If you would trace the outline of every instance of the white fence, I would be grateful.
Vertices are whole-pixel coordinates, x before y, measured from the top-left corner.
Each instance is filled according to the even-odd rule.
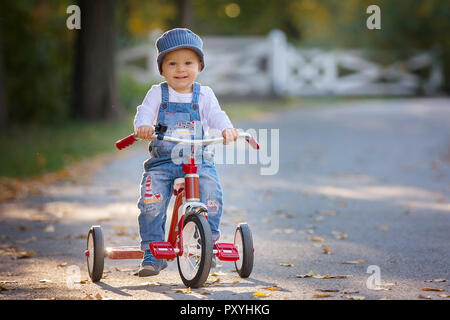
[[[369,60],[362,50],[339,50],[327,51],[316,49],[299,49],[288,43],[284,34],[278,30],[274,30],[266,37],[203,37],[206,67],[199,77],[199,82],[212,87],[218,96],[230,95],[235,96],[266,95],[273,94],[281,96],[318,95],[405,95],[438,93],[442,83],[442,69],[434,51],[420,52],[403,61],[398,61],[387,66]],[[155,41],[160,33],[154,31],[149,38],[149,42],[129,49],[125,49],[118,54],[118,62],[120,70],[126,70],[138,83],[151,83],[163,81],[157,70]]]

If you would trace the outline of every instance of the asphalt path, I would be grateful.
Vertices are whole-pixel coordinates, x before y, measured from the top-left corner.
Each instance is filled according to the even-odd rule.
[[[259,300],[410,299],[449,300],[450,232],[450,98],[422,98],[417,99],[362,100],[336,105],[290,110],[236,123],[236,127],[255,130],[263,148],[256,164],[217,164],[224,193],[224,209],[221,227],[223,242],[232,242],[237,223],[247,222],[252,229],[255,252],[254,270],[249,278],[241,279],[234,270],[233,262],[219,262],[202,289],[188,289],[183,285],[175,262],[170,262],[168,268],[155,277],[140,278],[135,275],[139,260],[105,260],[104,279],[93,284],[88,276],[85,256],[86,236],[91,225],[102,225],[106,246],[139,245],[137,200],[143,162],[147,156],[145,144],[136,145],[103,163],[86,177],[50,184],[41,193],[2,203],[0,209],[0,299],[118,299]]]

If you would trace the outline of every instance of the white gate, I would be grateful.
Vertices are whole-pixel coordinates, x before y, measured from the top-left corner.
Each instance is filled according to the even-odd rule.
[[[222,96],[228,95],[235,96],[264,95],[274,94],[281,96],[318,95],[412,95],[420,93],[433,94],[438,92],[442,84],[442,69],[434,51],[416,53],[404,61],[399,61],[387,66],[369,60],[363,50],[338,50],[328,51],[317,49],[299,49],[288,43],[284,34],[278,30],[274,30],[266,37],[203,37],[206,67],[199,77],[199,82],[212,87],[217,95]],[[161,32],[153,32],[149,38],[149,42],[120,52],[117,56],[120,70],[126,70],[138,83],[153,83],[162,81],[156,65],[156,54],[155,41]],[[428,75],[419,77],[419,73]]]

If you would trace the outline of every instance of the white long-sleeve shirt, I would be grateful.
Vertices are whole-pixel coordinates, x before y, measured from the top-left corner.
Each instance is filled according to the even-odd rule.
[[[205,135],[207,135],[209,128],[217,129],[220,133],[227,128],[234,128],[227,114],[222,110],[214,93],[210,87],[206,86],[201,86],[198,100],[200,117]],[[134,121],[134,126],[135,130],[143,125],[147,125],[151,126],[156,124],[159,108],[162,101],[161,84],[154,85],[147,93],[141,105],[137,106],[137,112]],[[168,85],[169,93],[169,102],[178,103],[192,103],[192,93],[178,93]]]

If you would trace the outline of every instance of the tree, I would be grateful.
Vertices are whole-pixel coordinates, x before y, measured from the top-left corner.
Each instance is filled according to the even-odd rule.
[[[115,0],[79,0],[79,4],[81,12],[81,29],[77,31],[78,35],[76,46],[76,55],[75,60],[73,101],[72,110],[75,117],[87,120],[112,119],[117,118],[121,113],[121,109],[118,103],[117,90],[115,71],[115,22]]]
[[[193,14],[192,1],[190,0],[179,0],[178,10],[179,18],[179,26],[182,27],[188,28],[192,28],[193,18]]]
[[[4,85],[5,83],[4,79],[3,62],[3,56],[1,32],[0,33],[0,130],[5,130],[9,124],[8,120],[8,116],[6,100],[5,89]]]

